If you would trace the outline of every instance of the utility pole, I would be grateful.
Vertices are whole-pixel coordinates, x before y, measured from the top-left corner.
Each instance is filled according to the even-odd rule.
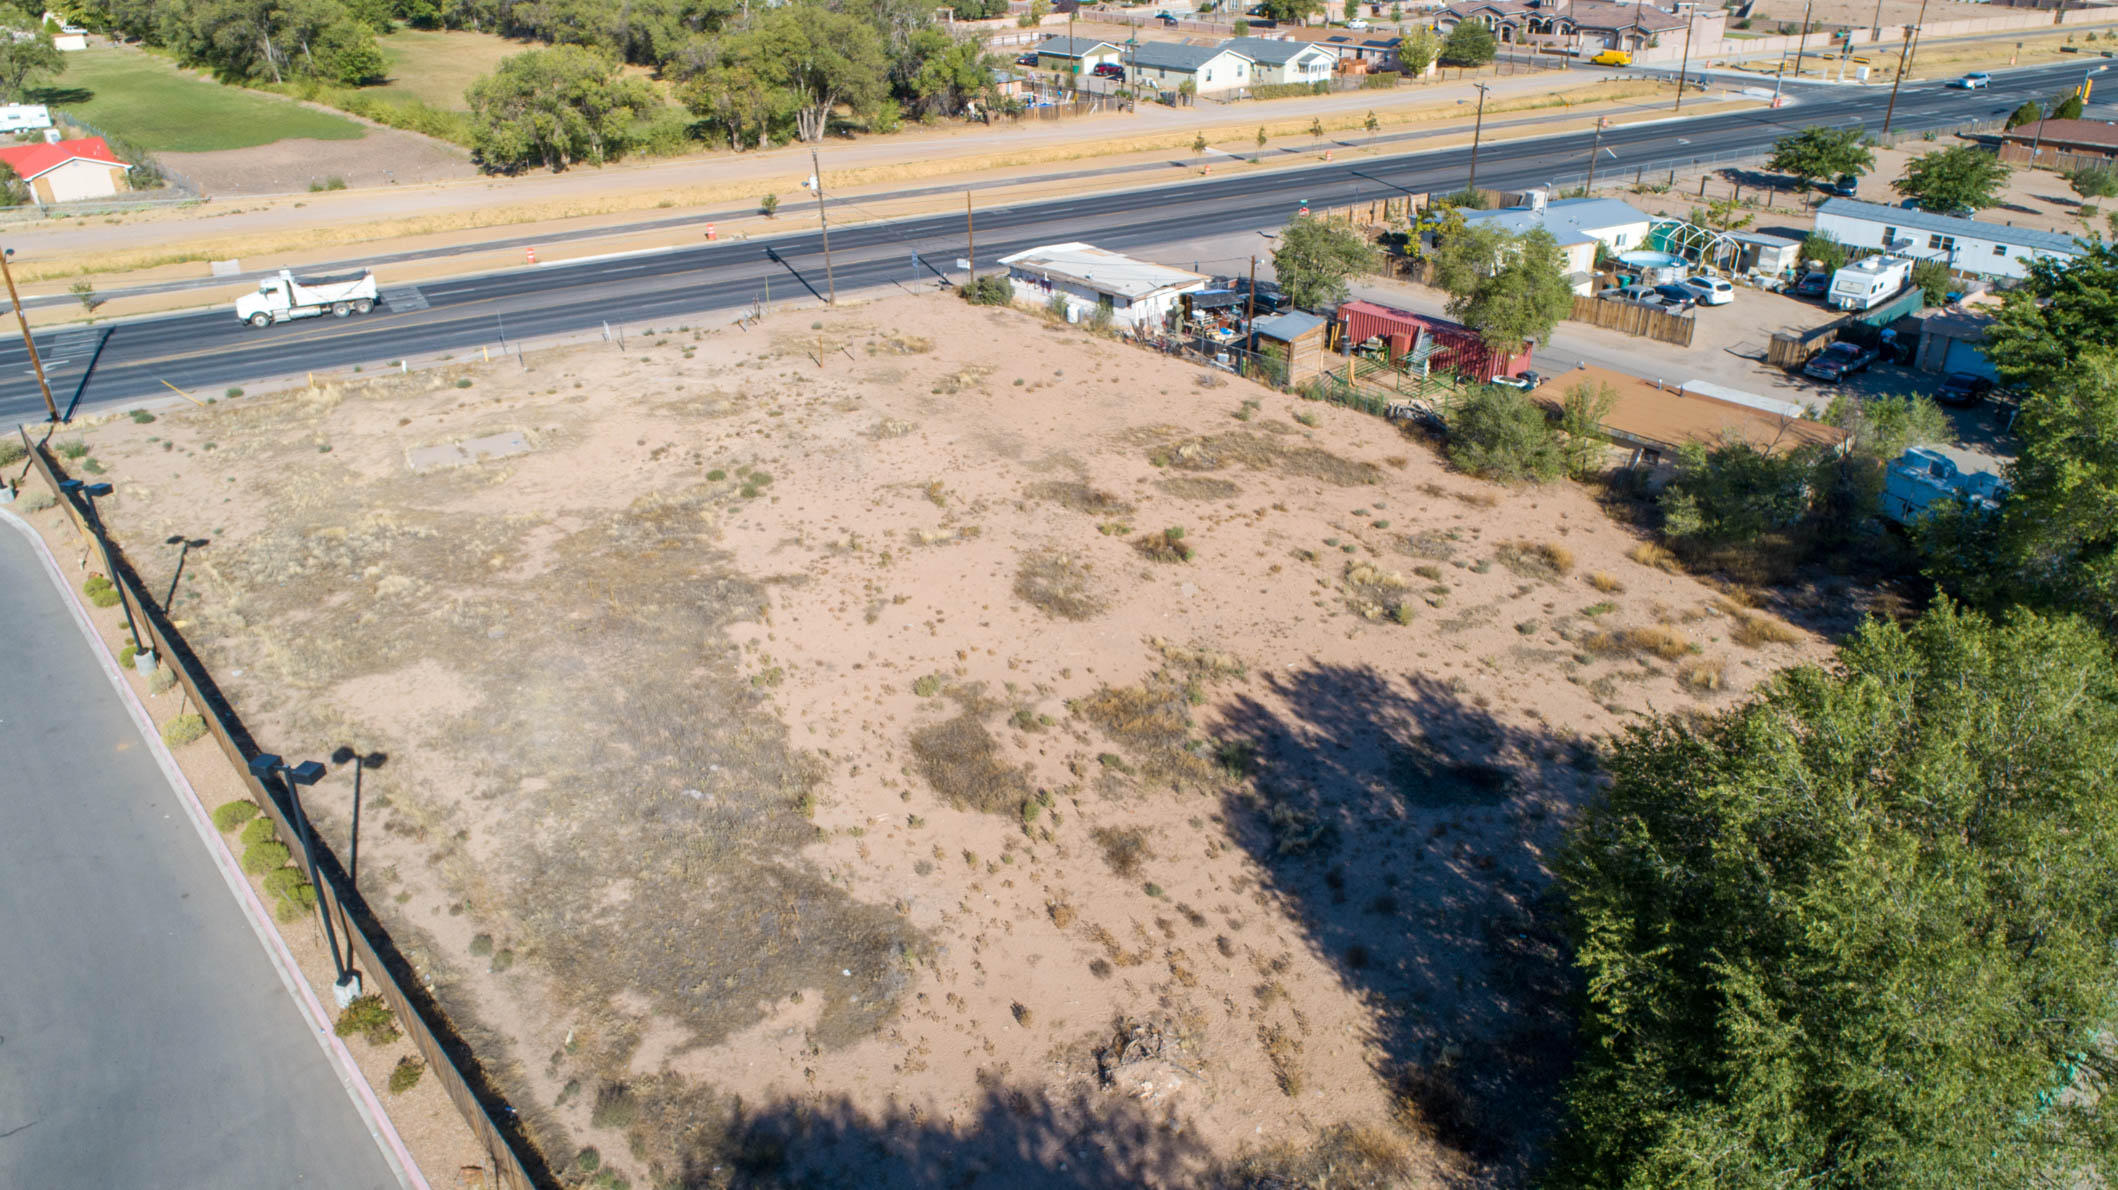
[[[813,181],[818,204],[822,244],[826,267],[828,292],[827,306],[835,307],[835,282],[828,239],[828,223],[817,150],[812,146]]]
[[[1593,197],[1593,184],[1600,151],[1600,140],[1606,124],[1606,117],[1598,117],[1595,128],[1595,132],[1587,178],[1584,188],[1584,197]]]
[[[974,286],[977,279],[975,260],[975,227],[971,192],[967,190],[965,195],[966,203],[967,255],[970,284]]]
[[[1246,330],[1254,327],[1257,258],[1253,254],[1250,259],[1249,281],[1246,297]]]
[[[1693,28],[1696,22],[1696,11],[1687,9],[1687,24],[1683,52],[1677,84],[1677,93],[1673,110],[1673,114],[1680,111],[1688,74],[1689,52],[1692,40]]]
[[[1871,26],[1871,45],[1880,42],[1880,16],[1883,0],[1877,0]]]
[[[1916,46],[1916,36],[1923,23],[1928,0],[1921,0],[1921,6],[1915,24],[1907,27],[1905,43],[1881,130],[1882,135],[1887,135],[1890,131],[1899,90],[1904,77],[1909,71]]]
[[[1489,86],[1485,84],[1474,84],[1479,93],[1476,121],[1474,125],[1474,140],[1469,165],[1469,176],[1465,190],[1472,191],[1476,189],[1476,172],[1482,129],[1482,116],[1483,106]]]
[[[57,423],[61,421],[26,318],[7,260],[14,253],[12,248],[0,253],[0,276],[4,276],[11,301],[19,323],[23,339],[47,406],[50,422]]]
[[[1811,21],[1811,15],[1813,8],[1813,0],[1805,4],[1805,9],[1802,26],[1798,38],[1797,56],[1795,61],[1794,74],[1799,82],[1799,79],[1804,51],[1806,47],[1806,37]]]

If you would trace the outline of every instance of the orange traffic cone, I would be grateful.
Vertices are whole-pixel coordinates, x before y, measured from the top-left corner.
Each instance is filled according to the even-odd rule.
[[[526,254],[527,262],[533,265],[537,263],[535,251],[533,246],[526,248]]]

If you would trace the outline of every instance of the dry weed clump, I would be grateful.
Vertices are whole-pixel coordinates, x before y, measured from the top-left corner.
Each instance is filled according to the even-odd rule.
[[[1725,683],[1725,661],[1717,658],[1693,657],[1685,660],[1679,667],[1677,675],[1680,682],[1687,687],[1703,692],[1713,692],[1722,689]]]
[[[1159,532],[1144,534],[1132,542],[1133,548],[1143,556],[1154,561],[1168,563],[1191,562],[1196,555],[1196,548],[1184,540],[1186,531],[1181,527],[1169,527]]]
[[[1284,1142],[1238,1157],[1218,1184],[1252,1187],[1327,1187],[1365,1190],[1399,1185],[1413,1170],[1413,1151],[1400,1134],[1374,1126],[1339,1124],[1327,1128],[1306,1144]]]
[[[1629,551],[1627,556],[1632,560],[1644,566],[1670,573],[1680,573],[1682,569],[1681,563],[1674,553],[1661,545],[1651,542],[1641,542]]]
[[[1278,441],[1274,436],[1246,431],[1233,431],[1163,443],[1149,450],[1149,461],[1155,465],[1182,471],[1208,472],[1234,465],[1344,486],[1357,486],[1379,483],[1382,470],[1372,463],[1350,460],[1315,446]]]
[[[1153,858],[1146,833],[1138,828],[1100,827],[1091,832],[1091,837],[1102,851],[1106,863],[1117,876],[1129,878],[1137,874],[1143,861]],[[1054,908],[1053,919],[1059,925],[1059,909],[1064,909],[1070,921],[1073,910],[1062,905]]]
[[[1067,554],[1056,552],[1041,552],[1025,556],[1020,564],[1013,588],[1015,596],[1057,618],[1079,621],[1094,617],[1105,609],[1105,603],[1091,591],[1091,569],[1088,564]]]
[[[1129,515],[1135,510],[1132,504],[1116,495],[1093,487],[1085,483],[1072,481],[1051,481],[1033,485],[1024,490],[1026,496],[1056,504],[1074,511],[1100,517],[1120,518]]]
[[[1590,574],[1587,580],[1592,587],[1600,592],[1612,594],[1623,593],[1625,588],[1621,581],[1607,572],[1598,570]]]
[[[1782,620],[1762,612],[1742,610],[1732,613],[1735,623],[1729,635],[1735,642],[1749,648],[1759,648],[1769,644],[1791,644],[1801,640],[1800,633]]]
[[[1651,654],[1665,661],[1676,661],[1696,651],[1697,646],[1679,630],[1665,624],[1594,633],[1583,643],[1590,651],[1605,654],[1628,655],[1639,653]]]
[[[1496,552],[1496,559],[1512,571],[1524,577],[1555,581],[1572,571],[1575,559],[1571,551],[1562,545],[1546,542],[1513,541],[1502,544]]]
[[[918,729],[911,735],[911,747],[929,784],[951,805],[993,813],[1013,814],[1031,791],[1024,769],[1005,764],[998,743],[973,712],[966,710],[950,720]]]
[[[1204,500],[1218,500],[1231,499],[1241,494],[1242,488],[1232,481],[1218,477],[1198,475],[1179,475],[1162,478],[1156,486],[1167,494],[1183,499]]]
[[[1368,561],[1348,562],[1343,581],[1347,604],[1350,609],[1365,619],[1374,620],[1389,618],[1401,623],[1409,623],[1412,617],[1412,608],[1409,601],[1410,581],[1397,571],[1384,571]]]
[[[1164,665],[1137,686],[1105,687],[1070,704],[1070,708],[1132,754],[1139,774],[1148,780],[1179,786],[1207,781],[1222,773],[1204,742],[1192,739],[1192,707],[1204,702],[1209,684],[1242,676],[1243,667],[1228,655],[1212,649],[1178,646],[1159,640],[1150,642],[1164,657]],[[1134,772],[1121,758],[1112,756],[1106,766]]]

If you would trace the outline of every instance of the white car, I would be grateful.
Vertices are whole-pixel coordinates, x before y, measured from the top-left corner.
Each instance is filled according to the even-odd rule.
[[[1703,305],[1716,306],[1731,303],[1734,299],[1734,286],[1724,279],[1702,276],[1692,276],[1680,282],[1683,287],[1697,295],[1696,300]]]
[[[1968,90],[1987,89],[1990,85],[1990,75],[1985,72],[1971,72],[1961,76],[1956,85],[1962,89]]]
[[[1369,22],[1365,19],[1359,18],[1344,21],[1344,27],[1349,30],[1362,31],[1369,29],[1371,27]]]

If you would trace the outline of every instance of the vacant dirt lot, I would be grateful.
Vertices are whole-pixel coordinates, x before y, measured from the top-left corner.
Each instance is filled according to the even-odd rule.
[[[85,445],[121,491],[108,515],[152,582],[169,583],[173,533],[211,540],[190,554],[175,610],[260,740],[293,758],[382,751],[363,807],[360,880],[512,1096],[555,1167],[622,1172],[637,1184],[1195,1185],[1271,1170],[1324,1185],[1513,1181],[1541,1136],[1568,1051],[1565,964],[1547,885],[1563,820],[1592,780],[1593,739],[1641,711],[1717,705],[1821,644],[1631,557],[1636,541],[1573,487],[1513,492],[1452,475],[1424,444],[1359,413],[1305,403],[1019,312],[972,309],[939,295],[711,332],[679,327],[629,344],[177,412],[85,430]],[[345,848],[349,790],[327,784],[311,798],[335,846]],[[483,441],[503,456],[427,466],[425,448]]]
[[[466,150],[431,138],[371,124],[365,136],[353,141],[322,142],[310,139],[288,139],[261,146],[206,152],[164,152],[158,157],[193,180],[209,195],[224,197],[281,194],[305,191],[338,178],[349,189],[477,177]]]

